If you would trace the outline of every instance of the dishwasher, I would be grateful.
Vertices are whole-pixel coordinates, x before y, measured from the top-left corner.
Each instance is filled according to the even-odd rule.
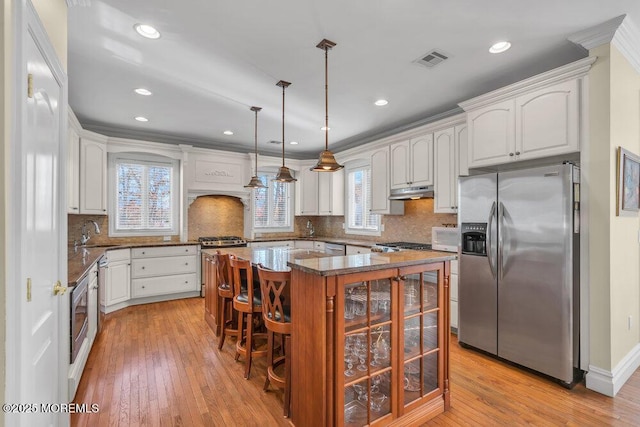
[[[330,254],[336,256],[344,256],[346,251],[345,250],[345,245],[341,244],[326,243],[325,246],[325,252],[326,254]]]

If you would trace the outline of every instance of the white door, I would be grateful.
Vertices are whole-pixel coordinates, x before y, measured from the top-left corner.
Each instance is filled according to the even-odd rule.
[[[25,35],[25,52],[26,70],[32,83],[30,93],[19,94],[19,98],[25,97],[26,110],[22,128],[21,155],[21,191],[17,198],[20,203],[21,216],[19,233],[21,242],[19,276],[24,290],[19,297],[20,313],[19,332],[20,354],[17,363],[19,383],[15,401],[20,403],[55,404],[66,401],[60,395],[60,382],[66,380],[67,372],[61,372],[59,338],[62,333],[59,323],[60,307],[66,307],[62,298],[68,298],[68,294],[61,296],[54,295],[54,286],[59,279],[66,287],[66,277],[61,277],[64,272],[60,241],[61,235],[61,208],[61,197],[60,166],[61,118],[66,100],[64,93],[64,82],[57,80],[40,47],[39,38],[28,31]],[[46,412],[39,406],[37,413],[22,414],[16,425],[31,425],[46,426],[58,424],[58,415],[52,411]],[[32,284],[29,296],[27,283]]]

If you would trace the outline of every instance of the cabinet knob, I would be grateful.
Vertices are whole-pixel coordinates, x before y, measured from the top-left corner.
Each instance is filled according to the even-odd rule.
[[[186,262],[185,265],[188,266],[189,264],[190,263]]]
[[[104,212],[106,212],[106,209],[101,210]]]
[[[188,284],[188,282],[189,281],[185,280],[185,284]]]
[[[186,250],[185,248],[185,252],[188,252],[189,251],[188,247]]]
[[[145,289],[145,286],[143,285],[140,287],[143,289]]]
[[[142,252],[143,256],[146,252],[144,251]]]
[[[514,156],[514,154],[515,153],[511,152],[510,151],[509,156]]]
[[[520,155],[520,153],[521,152],[517,151],[516,150],[515,155]]]
[[[145,266],[143,266],[140,268],[144,270],[145,268]]]

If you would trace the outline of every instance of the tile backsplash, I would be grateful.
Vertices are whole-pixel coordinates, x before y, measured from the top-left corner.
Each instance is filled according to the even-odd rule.
[[[265,233],[259,237],[300,237],[307,236],[306,222],[310,219],[315,229],[315,236],[362,240],[376,242],[404,241],[424,243],[431,242],[431,227],[457,222],[457,216],[453,214],[433,214],[433,199],[405,200],[405,215],[385,215],[382,219],[384,230],[381,236],[366,236],[345,234],[343,227],[344,216],[303,216],[295,217],[293,233]],[[200,236],[244,235],[244,216],[246,212],[242,203],[238,198],[227,196],[200,196],[188,207],[188,240],[196,240]],[[74,240],[80,240],[82,227],[85,221],[95,220],[101,229],[101,234],[94,234],[93,224],[86,224],[92,237],[88,244],[116,244],[120,242],[145,243],[163,242],[163,237],[133,237],[113,238],[108,236],[108,217],[96,215],[68,215],[68,244],[73,245]],[[179,241],[179,236],[171,236],[171,241]]]

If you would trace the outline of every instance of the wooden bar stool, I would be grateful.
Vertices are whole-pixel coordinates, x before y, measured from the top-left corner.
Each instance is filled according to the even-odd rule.
[[[254,321],[262,311],[262,303],[259,289],[254,289],[253,274],[253,270],[250,261],[238,259],[231,255],[230,262],[233,272],[234,297],[233,302],[234,309],[238,311],[238,324],[239,338],[236,344],[236,351],[235,360],[237,361],[240,355],[245,356],[245,379],[249,378],[252,360],[255,357],[264,357],[268,351],[264,348],[258,349],[256,343],[258,338],[265,339],[267,334],[254,332]],[[246,330],[243,326],[246,318]]]
[[[237,315],[234,311],[233,307],[234,289],[232,282],[232,270],[229,255],[217,251],[215,258],[216,258],[217,291],[219,298],[219,306],[218,310],[219,316],[221,335],[219,339],[218,348],[222,349],[225,339],[227,335],[238,337],[239,335],[237,325]]]
[[[264,387],[265,392],[268,388],[270,383],[284,390],[284,416],[289,418],[290,412],[291,381],[290,344],[291,333],[292,329],[290,315],[290,292],[291,272],[275,271],[266,269],[258,264],[258,273],[261,287],[263,320],[267,331],[268,342],[267,355],[267,375]],[[274,342],[275,334],[281,334],[284,348],[284,355],[274,358],[275,346]],[[276,368],[284,363],[284,377],[276,374]]]

